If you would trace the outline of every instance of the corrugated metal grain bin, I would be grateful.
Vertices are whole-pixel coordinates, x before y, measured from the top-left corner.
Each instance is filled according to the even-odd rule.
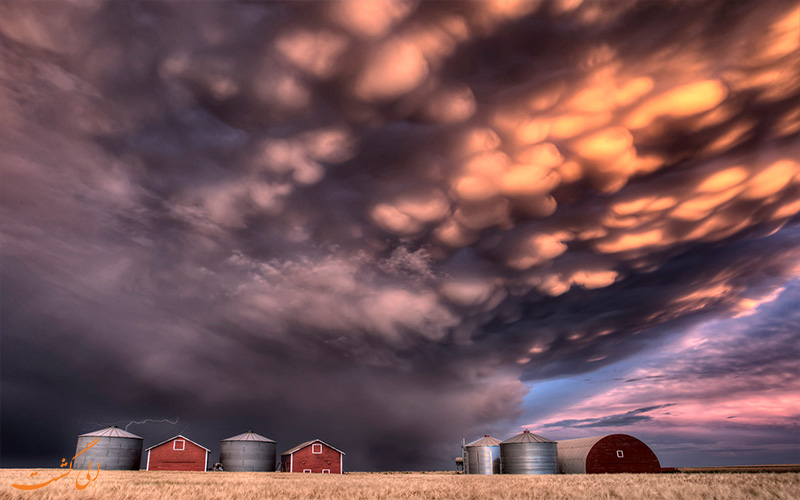
[[[272,472],[276,470],[276,456],[277,442],[250,431],[220,441],[220,460],[224,471],[265,471]]]
[[[654,452],[643,442],[632,436],[623,434],[608,435],[561,441],[557,442],[559,467],[561,472],[567,474],[600,473],[661,473],[660,462]]]
[[[501,441],[486,434],[484,437],[470,443],[465,446],[466,452],[466,465],[465,472],[468,474],[478,474],[483,475],[500,474],[500,446]]]
[[[100,464],[101,470],[139,470],[140,466],[143,444],[143,438],[116,427],[110,427],[78,436],[76,454],[85,448],[93,439],[98,439],[98,442],[75,458],[73,464],[74,469],[88,469],[90,465],[95,468]]]
[[[531,433],[527,430],[520,434],[500,443],[501,465],[501,473],[506,474],[556,474],[558,470],[557,447],[556,442]]]

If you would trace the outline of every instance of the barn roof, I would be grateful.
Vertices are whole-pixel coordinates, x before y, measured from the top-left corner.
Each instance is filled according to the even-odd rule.
[[[626,434],[621,434],[611,434],[589,437],[558,441],[559,457],[560,457],[564,449],[565,455],[567,454],[578,456],[578,454],[583,453],[584,458],[590,449],[598,442],[606,438],[627,439],[625,440],[641,441],[633,436]]]
[[[335,450],[343,455],[346,453],[328,444],[323,441],[318,439],[314,439],[303,443],[292,448],[282,453],[281,452],[281,456],[290,455],[301,449],[318,442],[324,444],[330,448]]]
[[[586,473],[586,462],[589,452],[596,443],[606,437],[606,435],[559,441],[557,443],[557,452],[560,469],[562,473]]]
[[[598,441],[610,435],[601,435],[599,436],[589,437],[558,441],[559,450],[564,449],[564,450],[581,449],[588,449],[595,445]]]
[[[249,430],[247,432],[231,437],[221,440],[222,441],[252,441],[263,442],[276,443],[276,441],[270,439]]]
[[[486,435],[479,439],[465,445],[465,446],[469,447],[492,446],[496,446],[500,444],[501,440],[488,436],[490,435]]]
[[[164,444],[180,438],[190,442],[204,449],[210,453],[211,451],[210,449],[206,448],[201,445],[182,435],[178,435],[171,438],[161,442],[146,449],[143,451],[148,451]]]
[[[141,437],[136,435],[119,428],[116,426],[111,426],[103,429],[79,435],[81,436],[96,437],[110,437],[123,438],[144,439]]]
[[[524,431],[524,432],[510,438],[502,442],[502,444],[525,443],[555,443],[555,441],[550,440],[541,436],[534,434],[527,430]]]

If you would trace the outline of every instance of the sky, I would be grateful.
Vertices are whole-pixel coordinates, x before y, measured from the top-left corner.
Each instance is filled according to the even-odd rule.
[[[648,443],[664,466],[800,463],[800,58],[800,1],[663,0],[246,2],[122,2],[1,0],[0,22],[0,466],[49,468],[74,451],[76,435],[114,424],[144,437],[145,448],[180,433],[219,453],[219,440],[251,429],[278,442],[279,452],[315,437],[345,451],[345,470],[452,470],[462,438],[510,437],[526,429],[554,440],[618,433],[630,434]]]

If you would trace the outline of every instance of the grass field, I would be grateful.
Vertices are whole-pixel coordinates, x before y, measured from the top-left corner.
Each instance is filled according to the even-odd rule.
[[[800,464],[786,464],[780,465],[776,464],[774,465],[754,465],[732,466],[710,467],[698,467],[678,468],[677,471],[684,473],[706,473],[710,472],[717,473],[751,473],[774,472],[800,472]]]
[[[3,469],[1,473],[0,498],[12,500],[24,499],[51,500],[71,499],[94,500],[222,500],[379,499],[434,499],[438,500],[525,499],[702,499],[736,500],[741,499],[776,499],[795,500],[800,498],[800,473],[720,474],[699,473],[695,474],[634,475],[472,476],[455,475],[451,473],[349,473],[342,475],[312,475],[277,473],[150,472],[138,471],[100,471],[96,481],[83,490],[76,489],[75,483],[78,472],[36,490],[25,491],[14,488],[10,484],[33,484],[57,476],[61,471],[54,469],[39,469],[35,480],[29,476],[31,470]],[[85,482],[85,470],[81,475],[81,481]]]

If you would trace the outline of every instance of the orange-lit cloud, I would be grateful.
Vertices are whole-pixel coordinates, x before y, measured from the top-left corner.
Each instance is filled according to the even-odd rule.
[[[548,261],[564,253],[567,249],[562,236],[555,234],[533,234],[524,238],[513,247],[508,258],[508,265],[515,269],[527,269],[531,267]]]
[[[403,0],[349,0],[340,2],[333,2],[325,6],[328,14],[333,22],[359,36],[366,37],[377,37],[388,34],[392,27],[409,15],[414,10],[416,2]]]
[[[648,100],[634,111],[626,120],[626,124],[633,129],[641,129],[652,123],[658,117],[677,118],[695,115],[713,109],[721,103],[727,95],[727,90],[719,80],[706,80],[687,84],[669,90]]]
[[[298,30],[282,35],[275,43],[275,48],[284,58],[299,69],[310,74],[320,78],[328,78],[336,71],[337,61],[347,47],[347,40],[343,37],[331,32],[318,32]]]
[[[402,39],[391,39],[374,49],[368,57],[367,62],[354,84],[354,90],[357,96],[367,101],[397,98],[419,86],[429,73],[428,64],[419,49],[410,41]]]

